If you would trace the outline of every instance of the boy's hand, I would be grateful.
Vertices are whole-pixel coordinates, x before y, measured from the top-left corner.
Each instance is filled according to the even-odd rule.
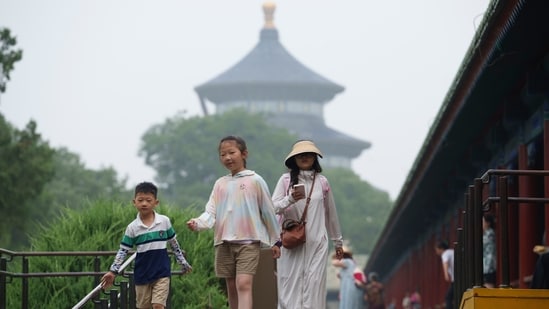
[[[110,288],[113,284],[116,276],[117,275],[110,271],[109,271],[102,277],[101,281],[101,285],[104,290],[106,290]]]
[[[182,275],[188,274],[188,273],[192,272],[192,266],[187,262],[186,262],[181,265]]]

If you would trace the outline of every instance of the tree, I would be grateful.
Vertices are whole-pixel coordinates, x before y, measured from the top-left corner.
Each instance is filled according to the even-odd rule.
[[[36,124],[33,120],[29,122],[24,130],[18,130],[12,127],[0,113],[0,211],[3,216],[3,222],[8,224],[0,224],[0,247],[7,246],[26,237],[26,229],[32,224],[27,220],[32,211],[32,206],[28,202],[40,195],[45,184],[52,179],[54,172],[52,159],[54,151],[36,130]]]
[[[66,207],[77,209],[85,206],[87,200],[94,200],[102,198],[120,201],[127,198],[129,191],[125,189],[126,179],[118,180],[116,171],[110,167],[97,170],[89,170],[82,164],[78,155],[70,152],[65,148],[56,149],[50,148],[48,144],[36,130],[36,122],[30,121],[25,130],[18,130],[11,126],[0,113],[0,184],[0,207],[5,219],[0,227],[0,246],[14,249],[28,244],[28,235],[33,233],[38,224],[44,224],[60,211]]]
[[[74,209],[81,209],[89,205],[89,201],[104,200],[110,200],[116,202],[127,201],[132,194],[131,190],[126,189],[126,179],[119,180],[116,171],[111,167],[94,170],[88,169],[81,161],[79,156],[63,147],[55,150],[52,157],[53,171],[54,175],[45,185],[37,197],[27,202],[29,211],[25,219],[28,223],[23,234],[11,246],[22,247],[28,244],[27,235],[32,235],[39,224],[48,224],[63,211],[67,208]]]
[[[183,205],[187,204],[197,204],[201,206],[205,203],[215,180],[221,176],[227,174],[227,170],[220,164],[217,149],[220,139],[227,135],[238,135],[244,138],[247,144],[249,151],[247,166],[261,175],[269,185],[274,185],[285,168],[281,159],[286,155],[297,137],[289,134],[286,130],[267,125],[263,117],[240,110],[236,110],[224,114],[202,117],[184,118],[181,114],[169,119],[165,123],[153,126],[144,134],[139,154],[145,158],[145,163],[157,171],[155,180],[164,190],[164,195],[173,202]]]
[[[0,93],[5,92],[6,88],[6,84],[4,78],[7,80],[10,80],[10,73],[14,68],[14,63],[22,59],[22,50],[18,49],[17,51],[13,49],[17,43],[16,38],[11,36],[10,30],[7,28],[0,28]]]
[[[80,209],[86,206],[88,200],[94,200],[107,199],[115,201],[126,201],[131,193],[126,187],[127,179],[119,179],[116,171],[111,167],[102,168],[97,170],[93,170],[88,168],[82,163],[79,155],[71,152],[66,147],[62,147],[55,150],[53,157],[54,173],[54,177],[45,186],[45,188],[42,192],[32,203],[42,216],[47,213],[50,217],[66,207],[74,209]]]

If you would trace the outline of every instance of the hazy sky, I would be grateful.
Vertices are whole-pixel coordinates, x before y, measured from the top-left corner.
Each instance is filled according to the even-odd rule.
[[[154,173],[137,154],[142,135],[149,128],[180,112],[195,115],[201,114],[199,100],[193,88],[220,74],[242,58],[257,44],[264,19],[261,0],[92,0],[0,0],[0,27],[8,27],[17,38],[19,47],[24,51],[23,60],[17,63],[6,93],[0,96],[0,112],[19,129],[31,119],[37,120],[38,130],[53,147],[63,146],[80,155],[88,168],[113,167],[123,176],[128,176],[130,187],[143,180],[152,180]],[[363,179],[397,197],[488,6],[489,0],[352,0],[278,0],[274,20],[282,43],[291,54],[311,69],[347,89],[325,106],[325,119],[328,126],[354,137],[371,142],[372,146],[353,162],[353,168]]]

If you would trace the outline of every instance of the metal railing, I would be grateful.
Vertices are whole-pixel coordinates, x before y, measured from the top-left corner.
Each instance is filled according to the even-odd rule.
[[[67,251],[45,252],[16,252],[0,248],[0,309],[7,309],[7,287],[15,280],[21,280],[21,308],[26,309],[33,306],[29,303],[29,280],[36,278],[82,277],[93,277],[93,281],[95,289],[83,298],[84,302],[76,304],[82,306],[90,300],[95,304],[94,308],[122,308],[135,309],[135,287],[133,279],[133,270],[127,270],[121,275],[124,279],[115,284],[116,288],[98,293],[101,290],[100,285],[100,279],[105,274],[105,270],[101,268],[101,261],[115,256],[117,251]],[[92,270],[85,271],[57,272],[29,272],[29,259],[37,257],[47,257],[53,259],[61,257],[86,258],[90,259],[93,264]],[[13,263],[11,268],[14,268],[16,259],[20,259],[21,272],[8,271],[9,263]],[[182,274],[182,271],[172,271],[172,274]],[[165,308],[170,308],[169,300]],[[77,303],[78,299],[74,299],[74,303]],[[130,257],[126,261],[131,262]]]
[[[74,306],[73,305],[72,309],[79,309],[83,306],[103,288],[103,284],[101,283],[100,283]],[[121,265],[119,270],[120,272],[124,271],[126,267],[128,267],[130,263],[132,263],[136,256],[136,253],[134,253],[128,258],[127,258],[125,262]]]
[[[480,287],[484,286],[483,277],[483,267],[482,218],[485,211],[489,210],[492,204],[499,204],[497,215],[499,219],[499,230],[501,234],[501,245],[498,249],[498,253],[501,257],[501,279],[500,288],[510,288],[509,237],[509,203],[544,204],[549,203],[549,198],[541,197],[515,197],[508,194],[510,176],[534,176],[549,177],[549,170],[511,170],[489,169],[480,178],[476,178],[465,194],[465,208],[462,214],[462,227],[457,229],[457,240],[455,244],[455,268],[454,307],[458,308],[463,294],[467,289]],[[492,178],[496,178],[496,194],[483,199],[484,187],[491,182]]]

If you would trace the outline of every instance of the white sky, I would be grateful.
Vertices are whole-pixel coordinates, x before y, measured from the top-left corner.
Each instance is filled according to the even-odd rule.
[[[151,180],[154,173],[137,154],[142,135],[147,129],[184,110],[190,115],[201,114],[198,98],[193,88],[220,74],[241,59],[257,44],[263,23],[262,0],[93,0],[0,0],[0,27],[8,27],[17,38],[19,48],[23,49],[23,61],[17,62],[6,91],[0,98],[0,112],[20,129],[31,119],[37,120],[39,133],[54,147],[64,146],[80,155],[88,168],[113,166],[120,175],[128,177],[130,187],[139,181]],[[281,42],[292,55],[314,71],[347,88],[325,107],[325,119],[328,126],[354,137],[371,142],[372,146],[353,162],[353,168],[362,178],[396,198],[409,172],[488,5],[489,0],[353,0],[278,0],[274,20]]]

